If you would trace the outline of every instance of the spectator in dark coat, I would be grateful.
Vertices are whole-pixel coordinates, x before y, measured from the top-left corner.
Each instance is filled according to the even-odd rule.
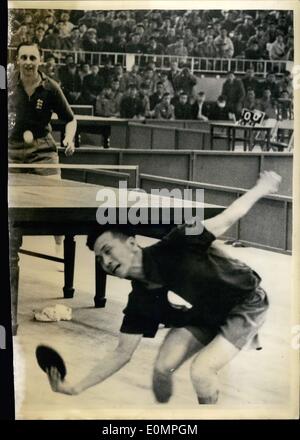
[[[222,96],[223,95],[219,96],[216,102],[212,104],[212,105],[209,112],[209,120],[216,120],[220,121],[223,120],[234,120],[234,114],[230,112],[230,110],[226,103],[226,99]]]
[[[96,99],[99,94],[100,94],[104,87],[104,83],[99,73],[99,66],[94,64],[91,68],[91,74],[86,76],[83,81],[81,99],[83,104],[91,105],[95,105]]]
[[[205,93],[202,91],[197,94],[195,103],[193,104],[191,109],[192,113],[192,119],[207,121],[209,116],[209,106],[205,101],[205,97],[206,99]]]
[[[174,109],[175,119],[178,119],[187,120],[192,118],[192,111],[191,106],[188,101],[188,97],[187,93],[183,92],[182,92],[179,97],[179,102],[175,105]]]
[[[229,111],[238,115],[241,109],[241,102],[245,96],[245,92],[244,87],[242,81],[236,78],[234,72],[230,71],[227,76],[227,78],[223,85],[222,90],[222,95],[226,100]]]
[[[80,96],[81,90],[81,79],[77,71],[77,67],[75,63],[71,63],[73,64],[69,64],[67,70],[62,72],[60,76],[61,87],[66,97],[69,104],[75,104]]]
[[[244,87],[246,93],[248,89],[253,89],[255,93],[256,97],[257,96],[259,89],[259,82],[255,77],[255,75],[253,67],[249,67],[246,71],[245,75],[242,79],[242,80]]]
[[[194,86],[197,84],[197,78],[193,75],[191,73],[188,67],[184,67],[179,75],[175,77],[174,82],[175,87],[174,87],[176,90],[181,89],[189,95],[191,95],[193,91]]]
[[[136,118],[140,119],[140,118],[144,117],[144,110],[145,112],[144,106],[142,101],[138,96],[138,91],[135,85],[130,85],[127,95],[123,96],[120,106],[120,114],[121,118],[131,119],[132,118]]]

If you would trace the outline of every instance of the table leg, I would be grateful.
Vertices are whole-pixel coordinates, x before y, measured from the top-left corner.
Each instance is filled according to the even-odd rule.
[[[64,280],[65,284],[63,288],[64,298],[72,298],[74,295],[73,281],[74,277],[75,251],[76,243],[75,244],[74,236],[70,235],[66,235],[64,241]]]
[[[22,233],[18,228],[10,227],[9,255],[10,269],[10,281],[11,303],[12,327],[12,331],[13,335],[17,335],[18,322],[17,318],[18,306],[18,299],[19,277],[19,255],[18,253],[22,243]]]
[[[106,289],[106,283],[107,275],[105,271],[103,269],[100,263],[99,258],[95,257],[95,292],[94,303],[96,308],[101,308],[105,307],[106,301],[105,295]]]

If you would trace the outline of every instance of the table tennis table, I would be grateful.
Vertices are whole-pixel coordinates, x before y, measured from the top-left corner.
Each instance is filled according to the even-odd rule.
[[[10,269],[13,331],[16,335],[18,325],[17,320],[19,269],[19,252],[21,252],[22,236],[64,235],[64,258],[60,259],[56,257],[33,253],[29,251],[23,253],[56,261],[64,262],[64,280],[63,293],[65,298],[72,298],[74,294],[73,281],[74,277],[75,245],[74,236],[79,235],[86,235],[96,227],[100,227],[96,220],[96,213],[100,204],[97,200],[97,194],[99,190],[108,187],[69,180],[56,180],[49,177],[31,174],[10,173],[8,184],[9,212],[10,256]],[[129,228],[132,233],[156,238],[160,238],[174,227],[176,210],[187,208],[194,210],[201,205],[204,218],[213,217],[222,211],[225,207],[184,200],[175,199],[174,204],[170,211],[170,224],[162,224],[161,215],[164,208],[162,202],[159,209],[159,220],[157,224],[138,224]],[[96,268],[95,293],[94,302],[96,307],[105,307],[106,275],[96,257],[95,262]],[[156,196],[161,203],[163,197],[150,195],[134,189],[133,193],[142,198],[142,209],[150,209],[148,204],[155,201]],[[119,188],[110,188],[115,194],[119,201]],[[121,208],[118,203],[114,207],[119,214]]]

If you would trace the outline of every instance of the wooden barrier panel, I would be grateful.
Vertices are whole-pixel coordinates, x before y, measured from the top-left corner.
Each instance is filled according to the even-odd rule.
[[[262,170],[272,170],[276,172],[282,176],[282,181],[280,187],[280,193],[286,195],[292,195],[293,166],[293,156],[289,154],[279,153],[274,153],[271,155],[266,154],[262,156]]]
[[[150,119],[146,119],[145,122],[146,125],[156,126],[169,127],[180,128],[184,128],[185,126],[185,121],[183,120],[166,120]]]
[[[188,120],[186,122],[185,120],[184,128],[187,129],[198,130],[210,132],[210,122],[208,121],[189,120]]]
[[[128,124],[126,123],[123,125],[112,125],[111,129],[110,142],[110,147],[113,148],[127,148],[128,144]]]
[[[249,212],[246,216],[226,232],[222,238],[227,239],[239,240],[246,244],[253,246],[275,251],[290,253],[292,248],[292,199],[284,196],[270,196],[260,200]],[[195,200],[195,189],[204,188],[204,202],[217,205],[226,206],[230,205],[236,198],[244,192],[239,188],[233,188],[222,186],[211,185],[204,183],[186,182],[178,181],[178,179],[170,179],[162,178],[160,183],[158,176],[153,176],[141,174],[140,177],[141,187],[149,192],[153,188],[185,188],[186,185],[194,190],[193,195],[193,200]]]
[[[285,207],[285,203],[282,201],[268,199],[264,198],[257,202],[248,213],[248,214],[240,220],[240,239],[250,243],[256,243],[267,247],[284,250],[286,246],[286,237],[287,231],[285,219],[286,215]]]
[[[65,156],[64,149],[60,148],[58,150],[59,154],[59,158],[61,163],[70,164],[95,164],[119,165],[119,156],[120,152],[116,150],[107,150],[95,148],[80,148],[76,149],[74,154],[71,156]]]
[[[185,130],[178,130],[177,135],[177,149],[180,150],[203,150],[208,143],[209,145],[209,133],[201,131],[192,130],[188,130],[184,129]]]
[[[141,149],[151,149],[152,139],[152,129],[143,124],[130,124],[132,123],[128,124],[128,132],[129,130],[128,139],[128,148]]]
[[[176,136],[177,130],[173,128],[159,127],[153,127],[151,126],[152,133],[152,137],[151,148],[154,149],[166,149],[175,150],[176,148]]]
[[[255,184],[260,171],[260,156],[246,154],[244,153],[229,153],[225,154],[219,153],[214,154],[206,152],[196,152],[195,157],[194,172],[192,180],[206,183],[243,188],[249,188]]]
[[[153,174],[159,176],[172,177],[176,176],[177,178],[187,180],[189,179],[190,165],[190,152],[185,152],[157,151],[153,150],[147,151],[137,151],[126,149],[128,150],[123,150],[122,160],[122,164],[135,165],[139,165],[141,173]]]

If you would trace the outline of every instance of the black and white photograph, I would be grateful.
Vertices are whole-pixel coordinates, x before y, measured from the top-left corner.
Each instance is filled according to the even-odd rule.
[[[297,223],[294,190],[298,171],[293,159],[298,153],[296,120],[299,103],[300,73],[299,65],[299,1],[202,1],[173,2],[163,1],[9,1],[7,79],[8,101],[8,184],[9,254],[14,365],[15,415],[17,420],[162,419],[294,419],[299,417],[299,350],[300,346],[299,293],[295,236]]]

